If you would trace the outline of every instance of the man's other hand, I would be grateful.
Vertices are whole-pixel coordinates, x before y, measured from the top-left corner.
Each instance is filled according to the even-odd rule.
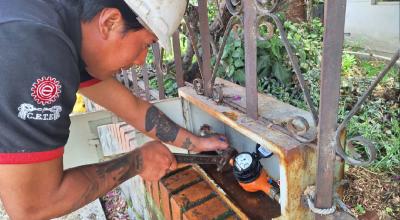
[[[217,134],[215,135],[214,135],[206,137],[200,137],[199,144],[191,150],[195,152],[211,151],[222,150],[226,149],[229,145],[226,137],[222,135]]]
[[[143,170],[139,174],[144,180],[151,181],[157,181],[165,175],[168,171],[176,169],[177,165],[175,158],[169,150],[165,145],[158,141],[152,141],[145,144],[139,149],[142,155],[143,163]]]

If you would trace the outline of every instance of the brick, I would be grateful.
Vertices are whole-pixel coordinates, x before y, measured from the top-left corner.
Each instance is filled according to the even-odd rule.
[[[136,132],[135,128],[130,125],[126,123],[120,125],[120,129],[123,135],[122,136],[122,140],[121,140],[126,151],[130,151],[134,149],[136,147],[130,145],[130,139],[133,138],[134,138]]]
[[[124,143],[124,132],[122,128],[123,124],[124,123],[120,123],[116,124],[116,130],[118,134],[117,135],[118,142],[120,146],[120,147],[125,153],[126,149],[126,145]]]
[[[98,129],[98,133],[100,138],[100,142],[103,150],[104,156],[111,156],[122,152],[122,149],[118,143],[119,143],[115,133],[113,129],[114,125],[112,124],[107,124],[109,125],[99,126]]]
[[[208,197],[209,195],[213,193],[213,191],[209,185],[204,181],[202,181],[188,188],[183,190],[177,194],[173,195],[171,199],[172,219],[177,220],[181,220],[182,218],[182,213],[190,208],[197,206],[197,202]]]
[[[165,177],[160,181],[160,193],[162,210],[166,219],[168,220],[172,219],[171,212],[170,197],[171,195],[183,190],[196,183],[202,180],[199,174],[190,167],[186,167],[181,169],[173,171]]]
[[[213,199],[207,201],[202,204],[191,209],[186,212],[183,213],[183,220],[199,220],[226,219],[223,217],[230,214],[228,213],[233,213],[227,207],[218,197],[211,198]]]

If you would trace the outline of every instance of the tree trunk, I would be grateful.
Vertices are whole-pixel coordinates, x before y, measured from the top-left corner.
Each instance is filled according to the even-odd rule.
[[[216,19],[210,22],[210,30],[212,51],[212,55],[216,56],[219,48],[219,40],[223,35],[226,26],[231,16],[225,5],[225,1],[221,1],[219,7],[220,11]],[[196,78],[200,78],[199,65],[196,63],[192,64],[192,60],[195,54],[193,48],[193,42],[191,42],[189,37],[188,37],[189,41],[186,50],[186,52],[183,57],[183,68],[185,73],[184,77],[185,81],[191,82]],[[197,42],[196,44],[201,56],[201,50],[199,30],[199,17],[196,6],[189,5],[188,10],[188,24],[193,30],[195,36],[194,37]],[[188,36],[188,33],[184,33]],[[221,17],[218,16],[221,15]]]
[[[286,18],[291,21],[297,23],[302,22],[306,20],[306,5],[305,0],[289,0],[288,3],[288,7],[286,13]]]

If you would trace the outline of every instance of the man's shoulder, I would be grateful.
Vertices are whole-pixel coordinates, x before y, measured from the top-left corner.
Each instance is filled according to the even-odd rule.
[[[44,40],[50,35],[56,36],[61,39],[60,43],[66,43],[71,50],[75,57],[77,52],[71,40],[64,31],[62,19],[57,10],[59,6],[58,1],[42,0],[14,0],[12,1],[0,1],[0,32],[16,32],[13,34],[17,35],[21,33],[32,38],[38,37]]]
[[[2,36],[0,39],[0,47],[4,51],[10,50],[11,52],[22,55],[20,52],[28,52],[26,55],[40,51],[47,51],[48,54],[52,53],[63,54],[66,56],[71,56],[77,61],[79,57],[75,47],[67,35],[62,31],[49,25],[30,21],[19,20],[17,21],[12,21],[5,23],[0,23],[0,35]]]
[[[0,1],[0,24],[3,23],[19,20],[29,21],[42,23],[46,23],[51,26],[57,26],[58,20],[57,6],[56,1],[34,0],[15,0],[11,1]]]

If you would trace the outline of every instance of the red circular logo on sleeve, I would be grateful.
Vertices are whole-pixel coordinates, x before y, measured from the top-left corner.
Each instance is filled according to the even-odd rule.
[[[58,99],[61,92],[61,86],[59,81],[54,78],[50,77],[42,77],[41,79],[37,79],[35,83],[33,83],[31,90],[32,91],[31,95],[35,101],[39,104],[44,105],[53,103]]]

